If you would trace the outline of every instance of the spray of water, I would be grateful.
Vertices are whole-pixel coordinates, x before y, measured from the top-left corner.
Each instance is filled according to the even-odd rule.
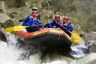
[[[34,56],[30,56],[30,58],[25,60],[19,60],[19,59],[22,53],[23,54],[25,51],[21,49],[19,49],[14,45],[17,43],[16,36],[9,33],[5,33],[8,41],[8,46],[6,42],[0,41],[0,64],[40,64],[41,63],[39,54],[35,54]]]
[[[21,58],[21,54],[25,53],[26,52],[28,51],[22,49],[18,49],[16,46],[17,40],[16,41],[16,36],[9,33],[5,33],[6,36],[8,41],[8,46],[6,42],[0,41],[0,64],[41,64],[40,56],[42,56],[38,53],[34,55],[32,55],[28,58],[30,59],[23,59],[25,60],[21,59],[19,58]],[[46,63],[41,63],[44,64],[86,64],[91,61],[95,59],[96,59],[96,53],[93,53],[85,55],[83,58],[78,59],[74,59],[66,57],[63,57],[61,60],[58,55],[58,59],[51,62],[47,61]]]

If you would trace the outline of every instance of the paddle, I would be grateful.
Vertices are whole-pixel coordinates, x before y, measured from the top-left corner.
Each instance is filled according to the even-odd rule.
[[[69,34],[71,34],[71,36],[73,39],[73,40],[72,40],[74,44],[79,44],[80,40],[81,42],[81,37],[77,34],[73,32],[71,32],[66,29],[62,26],[59,27],[63,30],[67,30],[65,31],[67,32],[64,31],[66,34],[66,32]],[[11,27],[5,28],[5,31],[8,32],[19,31],[23,30],[28,27],[30,26],[13,26],[15,27]],[[78,41],[76,42],[74,42],[74,38],[76,40]],[[58,25],[59,25],[59,24],[58,23]]]
[[[15,27],[10,27],[3,29],[7,32],[19,31],[23,30],[29,26],[13,26]]]
[[[68,35],[72,38],[73,39],[71,39],[74,44],[76,45],[80,43],[81,39],[81,37],[76,33],[68,31],[65,27],[61,26],[59,23],[56,23],[59,27],[60,28]]]
[[[11,27],[5,28],[5,31],[8,32],[19,31],[24,30],[24,29],[29,27],[30,29],[30,26],[15,26]],[[40,24],[38,25],[33,25],[36,26],[41,26],[45,24]]]

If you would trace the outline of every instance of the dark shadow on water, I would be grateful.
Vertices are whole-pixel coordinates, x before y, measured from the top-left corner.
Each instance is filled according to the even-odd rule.
[[[69,53],[70,53],[71,50],[70,45],[71,47],[71,43],[65,36],[53,34],[46,34],[45,36],[34,38],[24,39],[20,38],[22,39],[18,38],[20,39],[18,40],[21,45],[21,46],[24,45],[23,48],[27,50],[27,52],[24,54],[26,55],[22,54],[26,57],[27,54],[28,58],[27,56],[28,59],[31,55],[37,54],[35,53],[41,52],[42,56],[41,54],[41,61],[43,62],[47,61],[47,59],[53,60],[61,58],[58,56],[64,56],[71,57]],[[31,51],[28,51],[29,49]],[[27,45],[27,49],[26,47]]]
[[[45,50],[41,51],[42,53],[41,58],[42,62],[46,62],[48,58],[49,59],[51,60],[60,59],[60,57],[66,56],[67,57],[71,57],[72,59],[72,56],[70,54],[71,49],[66,49],[66,50],[62,48],[46,48],[48,49],[43,49]]]

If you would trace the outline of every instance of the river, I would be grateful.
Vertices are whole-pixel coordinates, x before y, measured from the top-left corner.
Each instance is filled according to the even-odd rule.
[[[26,52],[26,50],[17,48],[16,46],[17,40],[16,41],[16,36],[9,33],[6,33],[6,35],[8,42],[7,42],[0,41],[0,64],[41,64],[40,56],[42,55],[40,53],[36,53],[36,54],[30,56],[29,59],[23,59],[25,60],[21,59],[20,59],[22,54]],[[92,53],[88,54],[85,54],[85,56],[79,59],[74,58],[76,59],[74,59],[69,57],[64,56],[60,57],[62,56],[57,56],[57,59],[56,59],[52,61],[51,62],[48,58],[46,62],[47,63],[42,63],[43,64],[86,64],[91,61],[95,59],[96,59],[96,53]],[[7,44],[8,43],[8,46]]]

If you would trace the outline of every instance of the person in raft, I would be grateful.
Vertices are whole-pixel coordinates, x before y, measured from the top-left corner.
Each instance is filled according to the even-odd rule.
[[[72,31],[74,29],[72,28],[71,23],[67,23],[67,21],[65,21],[65,18],[64,21],[62,21],[60,20],[60,15],[55,15],[55,18],[51,21],[51,23],[49,23],[48,28],[59,28],[62,29],[66,34],[68,34],[69,36],[71,36],[71,34],[70,31]],[[64,24],[66,22],[66,24]],[[62,24],[63,23],[63,24]],[[67,24],[67,25],[66,25]]]
[[[38,19],[39,14],[38,11],[32,9],[32,13],[31,16],[27,16],[24,20],[22,24],[24,26],[30,26],[26,28],[27,32],[31,32],[38,31],[40,27],[41,29],[43,27],[43,23],[39,21],[41,20]]]
[[[71,32],[73,31],[72,23],[71,22],[68,16],[64,16],[63,20],[61,21],[61,25],[66,29]]]
[[[37,19],[40,20],[42,20],[40,18],[40,14],[37,8],[38,7],[33,7],[32,9],[32,13],[34,13],[36,11],[38,14]]]

